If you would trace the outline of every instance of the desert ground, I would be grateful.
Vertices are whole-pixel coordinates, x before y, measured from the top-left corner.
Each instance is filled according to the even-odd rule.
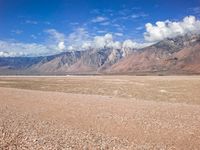
[[[30,149],[34,150],[38,149],[42,150],[67,149],[90,150],[97,149],[102,150],[106,149],[119,150],[147,150],[151,149],[188,150],[200,150],[200,76],[73,76],[51,77],[16,77],[0,77],[0,150]]]

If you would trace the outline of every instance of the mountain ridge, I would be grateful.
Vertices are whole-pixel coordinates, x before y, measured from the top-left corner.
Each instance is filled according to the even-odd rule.
[[[50,56],[30,57],[0,57],[0,75],[24,74],[53,75],[78,74],[127,74],[150,73],[158,73],[165,72],[168,74],[200,74],[200,34],[186,34],[186,35],[173,38],[168,38],[152,45],[138,50],[132,49],[124,49],[104,48],[97,50],[91,49],[83,51],[79,51],[63,52],[59,54]]]
[[[200,51],[200,35],[196,35],[192,34],[194,35],[186,35],[182,37],[178,37],[174,38],[166,39],[151,46],[142,49],[142,50],[130,55],[125,59],[122,60],[115,64],[110,68],[110,72],[131,72],[135,73],[140,72],[163,72],[167,71],[173,73],[177,73],[181,72],[190,73],[200,73],[200,68],[198,67],[200,63],[200,59],[199,55]],[[191,69],[190,70],[189,65],[194,68],[196,69]],[[194,53],[198,55],[194,56]],[[194,63],[195,61],[195,65],[194,67]]]

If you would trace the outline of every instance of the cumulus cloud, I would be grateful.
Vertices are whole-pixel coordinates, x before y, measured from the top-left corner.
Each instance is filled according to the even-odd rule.
[[[135,48],[135,44],[136,45],[132,40],[125,40],[122,45],[123,48]]]
[[[150,45],[150,43],[139,43],[135,42],[132,40],[118,41],[114,40],[113,34],[109,33],[106,34],[102,36],[97,36],[93,37],[89,36],[88,32],[84,31],[86,30],[81,29],[81,31],[73,33],[69,36],[68,37],[68,41],[72,41],[70,42],[68,42],[67,50],[73,51],[71,50],[85,50],[92,49],[96,50],[105,48],[122,49],[135,49],[144,47]],[[117,36],[121,36],[121,33],[120,35]]]
[[[109,43],[113,42],[113,39],[112,34],[107,34],[104,36],[98,36],[94,37],[93,46],[98,49],[103,48],[109,44]]]
[[[89,42],[84,43],[84,47],[83,45],[82,47],[95,49],[111,48],[116,49],[134,49],[143,48],[143,47],[151,45],[153,43],[143,43],[133,42],[135,41],[128,39],[130,40],[120,41],[115,41],[112,34],[108,33],[103,36],[95,36],[93,40]]]
[[[64,43],[65,42],[60,42],[58,43],[58,47],[60,50],[64,50],[66,47]]]
[[[177,36],[186,34],[187,33],[200,33],[200,20],[198,20],[193,16],[188,16],[184,18],[183,21],[177,22],[173,22],[168,20],[164,21],[159,21],[154,25],[150,24],[152,23],[147,23],[146,26],[146,31],[144,34],[145,41],[146,40],[152,42],[154,42],[162,40],[166,38],[172,38]]]

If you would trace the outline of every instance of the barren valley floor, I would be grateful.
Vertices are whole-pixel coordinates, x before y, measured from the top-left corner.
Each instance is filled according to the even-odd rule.
[[[200,149],[200,76],[67,76],[65,77],[0,77],[0,149],[95,149],[170,149]]]

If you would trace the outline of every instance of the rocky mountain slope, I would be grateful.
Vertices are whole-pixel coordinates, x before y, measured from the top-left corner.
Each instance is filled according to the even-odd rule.
[[[89,74],[93,73],[94,74],[99,73],[106,69],[110,67],[128,54],[133,50],[128,49],[118,50],[120,49],[103,48],[105,49],[101,49],[97,50],[91,49],[84,51],[78,51],[64,52],[60,54],[51,56],[39,57],[16,57],[4,58],[0,58],[0,74],[69,74],[67,73],[76,74]]]
[[[151,46],[136,50],[132,49],[121,49],[105,48],[97,50],[91,49],[84,51],[78,51],[64,52],[57,55],[41,57],[15,57],[9,58],[4,57],[0,58],[0,74],[66,74],[78,74],[115,73],[124,73],[122,74],[131,73],[146,73],[165,72],[171,74],[184,73],[200,73],[200,35],[192,34],[187,34],[187,35],[169,39],[166,39],[155,44]]]
[[[178,37],[171,39],[167,39],[148,47],[144,48],[133,53],[127,57],[121,60],[112,66],[107,71],[107,72],[112,73],[143,73],[147,72],[151,73],[158,72],[163,72],[176,74],[179,73],[200,73],[200,35],[191,35],[187,35]]]

